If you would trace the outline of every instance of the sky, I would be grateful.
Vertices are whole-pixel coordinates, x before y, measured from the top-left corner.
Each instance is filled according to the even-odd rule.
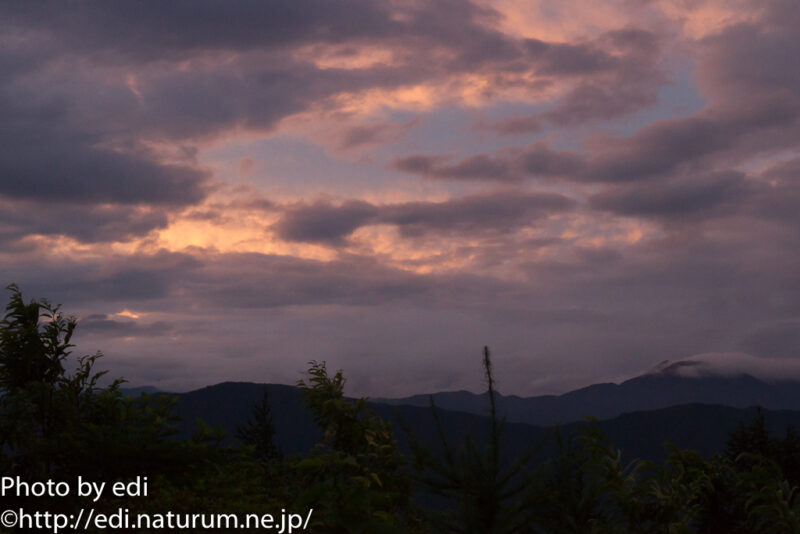
[[[603,381],[618,381],[645,372],[659,362],[717,352],[800,376],[800,59],[800,13],[794,0],[494,0],[360,0],[108,2],[0,2],[0,284],[18,283],[26,299],[45,297],[77,317],[76,353],[104,352],[103,365],[132,384],[179,391],[230,380],[294,384],[313,359],[344,370],[350,394],[386,397],[454,389],[482,390],[481,347],[490,346],[500,392],[521,395],[557,393]]]

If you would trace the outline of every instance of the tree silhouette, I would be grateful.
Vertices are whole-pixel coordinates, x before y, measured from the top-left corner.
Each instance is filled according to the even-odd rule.
[[[275,434],[275,430],[272,418],[268,392],[265,390],[261,401],[253,406],[250,419],[242,426],[238,428],[237,434],[242,443],[253,448],[255,457],[260,460],[270,460],[283,456],[274,442]]]
[[[431,396],[430,404],[443,450],[441,455],[422,445],[420,441],[412,439],[415,461],[420,472],[418,481],[428,492],[445,498],[454,508],[451,513],[436,517],[434,522],[438,532],[455,533],[493,534],[525,532],[531,522],[531,509],[525,498],[530,493],[531,483],[525,471],[533,455],[533,450],[505,466],[501,465],[502,433],[506,418],[499,418],[496,409],[496,395],[489,347],[484,347],[482,361],[488,388],[490,425],[488,444],[482,449],[468,435],[461,447],[454,447],[447,441],[440,417]]]
[[[766,428],[764,415],[762,410],[759,407],[756,414],[752,420],[747,424],[740,422],[736,430],[733,431],[729,437],[726,451],[729,458],[734,460],[742,454],[747,453],[763,455],[769,457],[773,452],[773,443]]]
[[[403,468],[405,461],[393,438],[391,424],[381,419],[368,407],[364,398],[355,400],[344,397],[345,380],[341,370],[329,376],[325,363],[311,361],[307,381],[298,382],[307,407],[316,423],[323,430],[323,440],[313,452],[293,465],[301,486],[300,506],[315,507],[314,532],[329,533],[405,533],[417,532],[419,527],[418,514],[411,505],[411,485]]]

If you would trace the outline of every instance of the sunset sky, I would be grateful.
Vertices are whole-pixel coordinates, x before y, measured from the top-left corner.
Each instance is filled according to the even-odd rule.
[[[180,391],[227,380],[294,383],[312,358],[344,370],[350,395],[393,396],[453,389],[481,390],[480,348],[492,347],[500,392],[524,395],[555,393],[601,381],[617,381],[642,373],[662,360],[733,351],[772,364],[800,356],[800,12],[796,0],[619,0],[599,2],[556,0],[336,0],[232,2],[186,0],[165,2],[0,2],[0,283],[18,283],[26,298],[46,297],[79,318],[78,353],[105,352],[104,366],[135,384]]]

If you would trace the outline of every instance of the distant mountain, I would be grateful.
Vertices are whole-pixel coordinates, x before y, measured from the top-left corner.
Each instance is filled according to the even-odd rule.
[[[612,418],[627,412],[659,409],[690,403],[710,404],[740,408],[759,406],[770,409],[800,410],[800,382],[766,382],[744,373],[727,376],[684,376],[683,370],[696,362],[663,362],[649,372],[619,384],[609,383],[596,384],[560,395],[549,395],[533,397],[498,396],[498,410],[511,421],[547,426],[581,420],[588,415],[602,420]],[[449,410],[485,415],[487,411],[486,394],[476,394],[465,391],[433,393],[433,398],[437,407]],[[430,404],[428,394],[396,399],[378,398],[373,401],[386,404],[426,407]]]
[[[161,391],[157,388],[153,386],[139,386],[137,387],[121,387],[120,391],[125,397],[137,396],[143,393],[152,394],[160,393]]]
[[[707,456],[724,448],[729,434],[741,422],[749,422],[755,416],[756,408],[745,409],[701,404],[688,404],[662,409],[627,413],[600,423],[601,428],[614,445],[622,450],[626,458],[663,459],[665,441],[670,441],[682,448],[695,449]],[[322,436],[303,405],[299,390],[291,386],[244,383],[224,383],[177,395],[176,415],[182,418],[181,435],[190,436],[196,417],[210,424],[219,424],[228,435],[227,443],[235,439],[236,429],[248,419],[253,404],[261,400],[264,391],[268,391],[276,432],[276,441],[284,453],[305,452],[313,448]],[[399,445],[407,451],[409,438],[404,427],[419,440],[435,448],[438,443],[436,427],[430,408],[370,403],[370,407],[383,418],[392,422]],[[468,433],[478,443],[485,442],[488,436],[489,418],[474,414],[440,409],[439,413],[448,441],[456,444]],[[504,456],[511,459],[539,442],[554,431],[539,426],[509,422],[504,429]],[[800,411],[767,411],[765,417],[768,429],[779,435],[784,433],[788,424],[800,429]],[[539,453],[544,457],[553,452],[555,443],[550,439]],[[561,426],[560,431],[569,433],[585,423],[576,422]]]
[[[238,427],[244,425],[251,416],[253,406],[261,401],[266,390],[276,433],[276,443],[284,453],[304,452],[311,449],[321,438],[321,433],[305,408],[298,388],[286,385],[227,382],[185,393],[177,394],[178,402],[174,414],[182,419],[181,432],[184,436],[190,435],[194,426],[194,421],[198,418],[212,425],[220,425],[228,437],[228,442],[235,439]]]

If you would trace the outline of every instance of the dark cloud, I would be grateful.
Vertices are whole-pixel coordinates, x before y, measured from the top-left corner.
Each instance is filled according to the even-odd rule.
[[[354,256],[332,261],[317,261],[288,256],[247,253],[216,254],[206,251],[202,255],[162,252],[156,253],[60,261],[43,261],[32,268],[30,260],[3,270],[4,284],[17,282],[24,294],[32,297],[45,296],[55,302],[67,302],[82,309],[115,306],[162,313],[185,314],[202,310],[220,310],[234,308],[276,308],[300,306],[375,306],[392,301],[420,299],[435,301],[435,291],[450,293],[450,289],[430,278],[383,265],[371,258]],[[128,328],[124,326],[100,323],[111,328]],[[86,316],[94,315],[90,322],[101,318],[90,311]]]
[[[394,67],[382,65],[361,69],[319,68],[308,62],[289,58],[286,54],[271,53],[246,54],[224,62],[207,67],[201,59],[197,68],[182,73],[171,69],[161,69],[143,77],[138,98],[132,98],[118,108],[118,128],[149,137],[164,137],[178,141],[213,137],[236,128],[259,130],[272,130],[283,118],[306,110],[341,92],[355,92],[371,88],[392,88],[402,84],[425,79],[432,73],[425,69],[415,71],[402,66]],[[117,87],[117,91],[128,91],[123,87]]]
[[[130,320],[119,320],[105,314],[92,314],[82,318],[78,322],[78,327],[82,335],[86,333],[117,337],[127,337],[131,336],[140,337],[162,336],[168,334],[172,331],[172,327],[167,323],[161,321],[142,323],[138,321]]]
[[[568,177],[573,176],[579,173],[584,169],[586,164],[581,156],[575,152],[554,150],[541,143],[536,143],[527,149],[522,155],[519,163],[521,170],[529,175],[551,177]]]
[[[132,238],[145,236],[153,230],[165,228],[168,222],[168,215],[163,209],[122,205],[98,205],[54,203],[44,210],[38,202],[17,200],[12,202],[0,202],[0,223],[18,238],[31,234],[54,236],[62,235],[71,237],[79,241],[89,243],[97,242],[126,241]]]
[[[350,149],[376,143],[386,138],[386,126],[382,124],[371,124],[373,125],[356,126],[345,131],[339,143],[339,148],[344,149]]]
[[[508,192],[500,193],[474,195],[442,202],[411,202],[393,206],[384,206],[384,212],[380,217],[381,221],[396,225],[404,237],[419,236],[431,232],[441,232],[477,236],[485,233],[500,232],[510,232],[522,226],[529,225],[550,215],[567,211],[575,207],[577,202],[559,194],[538,193]]]
[[[642,29],[629,27],[621,29],[609,31],[604,33],[599,36],[598,41],[618,51],[634,54],[636,57],[645,58],[655,58],[660,52],[660,41],[659,36],[652,32]]]
[[[736,172],[721,172],[708,174],[690,175],[666,181],[650,181],[643,183],[618,185],[609,188],[591,198],[589,203],[592,208],[612,211],[624,215],[667,218],[675,220],[688,218],[692,220],[719,215],[723,212],[734,213],[750,197],[755,193],[755,186],[748,183],[743,174]]]
[[[540,115],[518,117],[516,116],[506,118],[491,124],[480,124],[483,128],[495,130],[501,134],[508,135],[514,135],[538,132],[544,129],[547,124]]]
[[[568,76],[577,75],[593,74],[613,70],[618,64],[618,59],[606,52],[590,45],[582,44],[556,43],[549,43],[536,39],[526,39],[524,45],[530,57],[536,64],[538,73],[554,75],[564,75]]]
[[[643,88],[635,85],[604,86],[596,84],[582,84],[566,94],[553,109],[540,116],[552,124],[560,126],[573,126],[595,120],[609,120],[624,116],[657,103],[657,92],[650,87]],[[505,122],[498,124],[498,130],[504,133],[521,133],[523,123],[519,122],[509,124]]]
[[[386,6],[357,0],[346,0],[336,5],[317,0],[288,3],[277,1],[267,1],[256,4],[246,3],[220,3],[212,0],[195,2],[179,0],[147,9],[140,4],[123,2],[82,2],[67,10],[39,3],[3,2],[6,24],[13,27],[25,27],[48,34],[73,52],[95,56],[100,58],[126,56],[134,59],[154,61],[166,59],[176,59],[207,50],[224,50],[239,51],[259,47],[285,46],[309,41],[338,42],[363,36],[395,31]]]
[[[447,157],[438,155],[413,155],[399,158],[392,163],[392,167],[398,170],[436,179],[493,181],[502,182],[515,182],[528,175],[551,177],[573,177],[585,168],[585,163],[581,155],[573,152],[554,150],[542,143],[536,143],[523,151],[511,151],[493,156],[485,154],[478,154],[450,163]]]
[[[414,274],[383,266],[366,258],[347,258],[338,261],[324,262],[289,257],[257,254],[227,254],[206,259],[203,269],[193,275],[193,298],[212,306],[243,308],[271,308],[293,306],[317,306],[328,305],[351,306],[378,306],[392,301],[416,299],[432,291],[432,281]]]
[[[520,178],[509,163],[499,158],[493,158],[485,154],[477,154],[461,160],[453,164],[444,164],[445,158],[438,156],[414,155],[401,158],[394,162],[393,166],[399,170],[423,175],[427,177],[446,179],[473,180],[502,181],[515,181]]]
[[[599,182],[620,182],[642,180],[674,171],[708,164],[710,158],[730,154],[734,160],[745,153],[751,156],[761,152],[758,136],[771,133],[775,129],[786,129],[794,126],[798,116],[796,109],[783,98],[760,101],[753,97],[746,108],[705,111],[691,117],[658,121],[641,129],[631,137],[620,140],[612,140],[593,157],[587,171],[576,178],[581,180]],[[756,145],[750,149],[746,146],[752,142]],[[773,144],[769,150],[779,148]]]
[[[332,244],[338,244],[357,229],[376,217],[379,209],[368,203],[360,201],[351,201],[338,206],[320,202],[309,205],[300,205],[289,207],[274,228],[280,238],[289,241],[312,242],[320,242]]]
[[[338,143],[338,148],[346,150],[377,144],[386,144],[397,140],[401,137],[412,127],[420,121],[413,120],[406,123],[395,123],[381,122],[351,127],[343,132]]]
[[[437,178],[462,179],[504,180],[520,176],[515,170],[519,169],[534,175],[544,174],[559,176],[577,182],[622,183],[666,178],[673,174],[709,171],[718,161],[732,162],[789,147],[800,138],[800,101],[782,94],[776,96],[750,97],[746,107],[712,107],[688,117],[658,120],[642,128],[627,138],[608,137],[594,142],[591,151],[580,154],[555,151],[541,144],[534,145],[519,163],[520,153],[506,149],[497,155],[483,154],[468,157],[455,164],[446,165],[444,157],[432,155],[411,157],[397,160],[394,165],[397,169]],[[477,174],[468,172],[474,158],[488,162],[505,172]],[[559,172],[554,172],[549,163],[558,161]],[[525,157],[534,164],[525,164]],[[463,167],[467,172],[457,172]]]
[[[436,307],[463,306],[471,307],[495,294],[515,294],[521,290],[520,286],[488,277],[465,274],[424,275],[388,266],[370,257],[345,255],[331,261],[319,261],[288,256],[252,253],[205,253],[194,256],[184,253],[143,254],[57,263],[43,263],[27,270],[10,270],[5,273],[11,281],[18,282],[24,294],[31,297],[45,295],[54,302],[67,302],[80,309],[115,308],[130,308],[142,313],[155,312],[179,316],[239,309],[289,309],[333,306],[367,308],[396,303]],[[143,328],[151,324],[153,333],[168,330],[164,325],[114,317],[88,311],[81,322],[98,333],[104,329],[122,334],[136,329],[128,323],[135,322]]]
[[[1,281],[3,286],[13,282],[18,283],[24,293],[32,296],[44,296],[55,302],[69,303],[82,308],[103,303],[104,308],[109,302],[116,305],[136,303],[133,307],[156,303],[162,310],[178,308],[187,304],[173,299],[179,296],[180,283],[202,264],[190,254],[161,251],[152,254],[138,253],[127,255],[110,254],[100,257],[75,259],[67,257],[47,255],[47,251],[35,249],[27,254],[12,258],[6,257]]]
[[[45,118],[36,116],[46,112],[46,108],[9,109],[13,104],[7,101],[0,105],[0,112],[5,116],[4,127],[0,133],[0,194],[8,198],[35,199],[50,202],[90,203],[159,204],[185,205],[197,202],[205,197],[206,171],[190,166],[159,163],[145,153],[129,153],[97,146],[102,139],[83,131],[82,127],[61,122],[60,115],[62,105],[54,104],[54,109]]]
[[[82,241],[123,240],[144,235],[154,229],[166,226],[168,210],[199,202],[207,196],[209,173],[189,162],[163,162],[147,149],[133,145],[116,144],[114,137],[93,127],[91,117],[78,113],[68,97],[57,93],[62,89],[43,84],[38,74],[28,69],[6,76],[0,75],[0,116],[4,125],[0,133],[0,201],[5,207],[0,219],[22,238],[27,234],[68,235]]]
[[[702,88],[717,100],[733,106],[743,98],[786,95],[796,102],[798,89],[800,85],[800,59],[792,52],[800,38],[800,27],[786,22],[796,18],[796,14],[788,15],[786,7],[787,3],[782,1],[764,2],[764,17],[758,20],[731,25],[699,42],[702,65],[699,75]]]
[[[531,224],[552,214],[568,211],[576,206],[576,201],[562,195],[545,193],[529,193],[516,191],[474,195],[438,202],[413,202],[394,204],[375,205],[360,201],[349,201],[337,206],[323,202],[288,207],[274,228],[280,238],[289,241],[313,242],[337,245],[359,228],[366,225],[385,224],[396,226],[403,237],[416,237],[431,233],[475,236],[495,232],[511,232],[523,226]]]
[[[800,116],[800,59],[788,52],[800,41],[800,32],[795,28],[765,24],[763,20],[729,26],[699,43],[700,65],[698,71],[702,89],[711,100],[706,108],[688,117],[655,121],[628,138],[610,140],[593,159],[592,166],[581,178],[590,181],[613,182],[645,179],[691,166],[715,164],[719,159],[736,160],[792,146],[800,139],[798,120]],[[767,2],[765,7],[767,15],[782,2]]]
[[[397,159],[393,163],[393,167],[399,170],[411,173],[427,175],[432,173],[447,160],[442,156],[420,155],[412,155]]]
[[[538,67],[537,74],[549,74],[567,78],[579,75],[581,81],[560,98],[551,109],[538,114],[524,117],[508,117],[488,126],[502,134],[519,134],[540,131],[546,125],[573,126],[596,120],[608,120],[622,117],[655,104],[658,100],[658,90],[666,81],[658,66],[661,47],[660,39],[651,32],[633,28],[627,28],[602,34],[592,44],[554,44],[530,39],[525,42]]]

